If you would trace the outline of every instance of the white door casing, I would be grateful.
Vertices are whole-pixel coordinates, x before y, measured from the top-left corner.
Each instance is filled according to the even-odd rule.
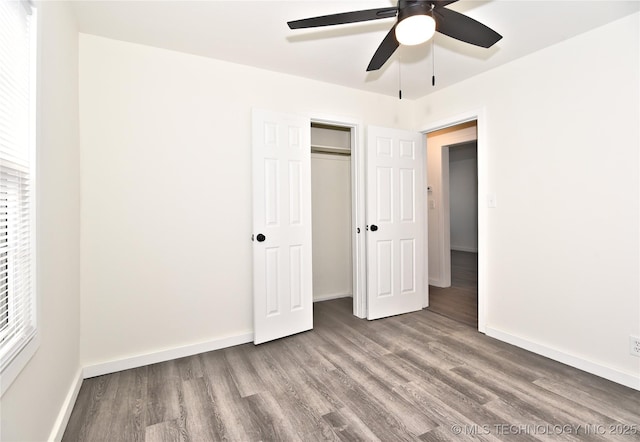
[[[253,177],[253,273],[254,311],[254,343],[258,344],[308,330],[313,327],[312,266],[310,139],[310,119],[303,117],[256,109],[252,113]]]
[[[423,303],[425,286],[423,276],[426,270],[424,266],[425,232],[423,158],[424,136],[419,133],[369,126],[367,144],[367,232],[367,276],[368,320],[421,310]]]
[[[481,204],[490,193],[488,174],[487,156],[485,154],[485,148],[487,144],[486,129],[486,112],[484,108],[478,108],[438,121],[433,122],[422,128],[421,132],[425,134],[471,121],[476,121],[477,135],[477,152],[478,198],[479,203],[478,208],[478,332],[486,333],[486,306],[488,299],[486,287],[488,278],[487,260],[488,250],[487,244],[488,240],[488,209],[487,204]],[[425,303],[428,305],[428,298]]]

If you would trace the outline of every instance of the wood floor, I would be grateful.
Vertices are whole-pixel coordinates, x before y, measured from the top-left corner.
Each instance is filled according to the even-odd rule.
[[[462,324],[428,310],[374,321],[359,320],[352,315],[350,297],[314,304],[314,330],[258,346],[248,344],[84,380],[64,436],[64,441],[271,441],[362,440],[371,441],[520,440],[640,440],[640,393],[487,337]]]
[[[433,286],[429,286],[429,310],[440,314],[470,326],[477,330],[478,324],[478,297],[477,288],[478,284],[477,257],[477,253],[457,251],[451,250],[451,287],[445,288],[441,288]]]

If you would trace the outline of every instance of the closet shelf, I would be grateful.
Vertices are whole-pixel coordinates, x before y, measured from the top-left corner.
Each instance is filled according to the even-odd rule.
[[[311,144],[311,153],[330,153],[344,155],[350,155],[351,153],[350,148],[346,147],[329,146],[323,145]]]

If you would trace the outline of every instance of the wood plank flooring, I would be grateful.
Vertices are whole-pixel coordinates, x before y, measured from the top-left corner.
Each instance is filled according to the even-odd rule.
[[[470,326],[477,330],[478,326],[478,300],[477,287],[478,283],[477,268],[477,253],[457,251],[451,250],[451,287],[445,288],[441,288],[433,286],[429,286],[429,310],[440,314]]]
[[[640,440],[640,392],[619,385],[487,337],[462,324],[427,310],[374,321],[358,320],[352,314],[350,297],[314,304],[314,330],[258,346],[248,344],[84,380],[65,433],[63,441],[312,441],[339,440],[343,441],[548,440]]]

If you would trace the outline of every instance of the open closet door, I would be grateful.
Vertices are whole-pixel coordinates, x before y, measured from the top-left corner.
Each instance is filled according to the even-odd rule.
[[[368,320],[421,310],[423,304],[424,284],[424,242],[425,232],[423,162],[423,135],[418,133],[369,126],[367,145],[367,233],[367,282]]]
[[[313,327],[311,246],[312,242],[311,219],[310,125],[310,120],[302,117],[254,109],[253,114],[253,266],[254,316],[254,343],[258,344],[308,330]]]

